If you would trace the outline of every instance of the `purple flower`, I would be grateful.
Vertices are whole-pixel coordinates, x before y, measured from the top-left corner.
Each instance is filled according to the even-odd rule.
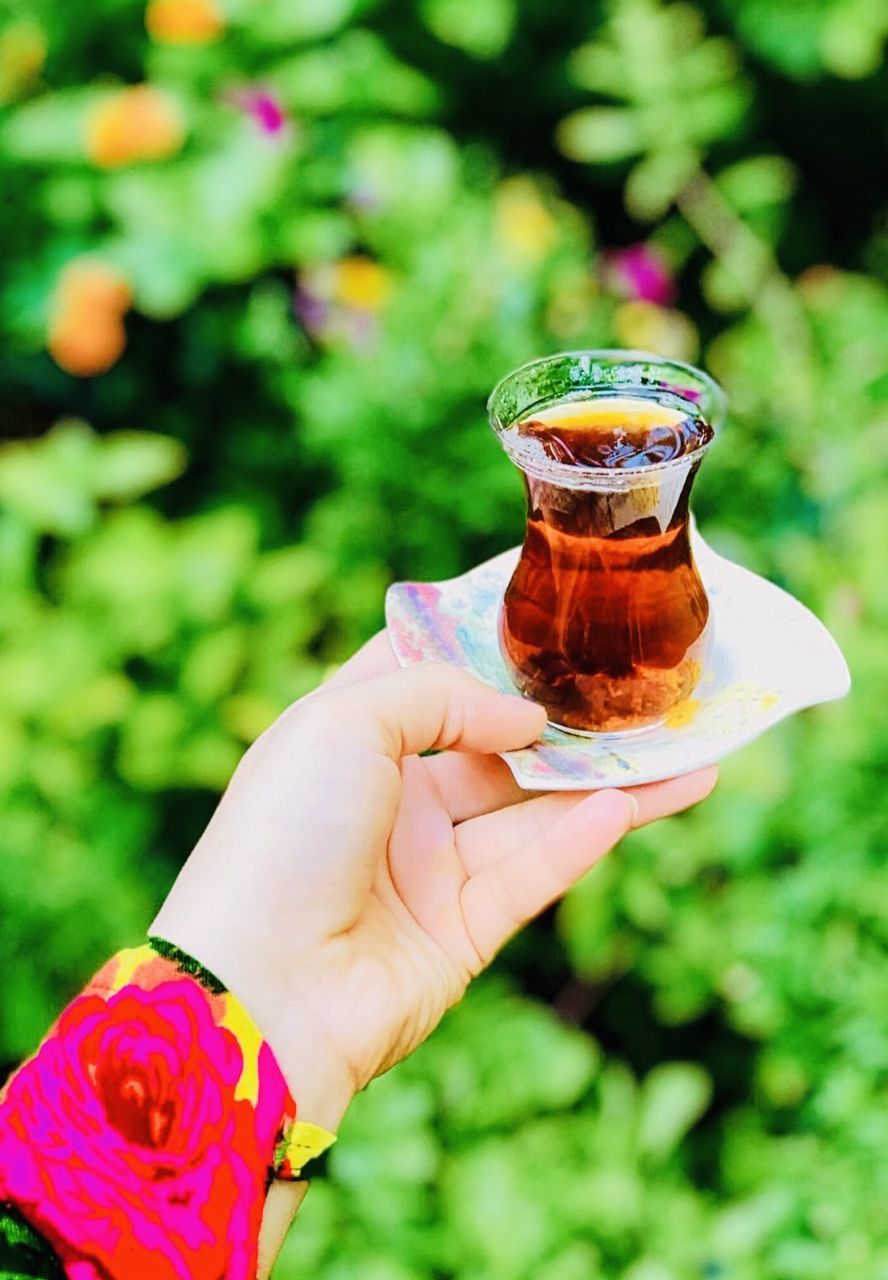
[[[330,320],[330,305],[326,300],[314,294],[303,286],[296,288],[293,302],[295,315],[307,333],[316,338],[323,337],[328,328]]]
[[[602,274],[606,287],[621,296],[662,306],[670,306],[676,300],[676,289],[668,264],[656,248],[644,243],[640,243],[621,249],[613,249],[605,251],[602,262]]]

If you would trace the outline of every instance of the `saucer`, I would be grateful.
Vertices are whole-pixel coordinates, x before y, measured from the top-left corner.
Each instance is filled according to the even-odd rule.
[[[713,639],[700,681],[690,696],[671,710],[664,723],[632,734],[579,737],[549,725],[538,744],[501,754],[521,787],[531,790],[587,790],[643,784],[687,773],[712,763],[756,738],[775,723],[799,710],[846,695],[851,681],[844,657],[827,629],[805,606],[774,584],[716,554],[694,531],[694,555],[709,598]],[[461,576],[436,583],[397,582],[388,589],[385,602],[387,628],[395,654],[403,667],[436,660],[455,664],[503,692],[516,692],[498,647],[497,613],[521,549],[512,548]]]

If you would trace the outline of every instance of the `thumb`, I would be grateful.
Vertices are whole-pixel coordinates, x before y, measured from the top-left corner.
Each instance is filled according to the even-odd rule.
[[[368,679],[340,689],[333,689],[319,697],[316,709],[324,713],[329,729],[341,728],[352,739],[369,734],[379,749],[394,761],[426,750],[446,748],[491,753],[524,747],[538,738],[546,724],[545,708],[520,696],[500,693],[456,666],[443,663],[428,663]]]

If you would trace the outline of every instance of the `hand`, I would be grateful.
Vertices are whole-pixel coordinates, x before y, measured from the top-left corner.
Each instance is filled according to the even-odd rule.
[[[151,929],[213,970],[245,1003],[275,1050],[304,1118],[334,1128],[353,1093],[418,1046],[515,930],[561,895],[633,826],[678,811],[704,798],[716,783],[715,768],[631,791],[531,793],[520,790],[498,752],[531,744],[543,730],[546,712],[538,705],[496,692],[455,668],[438,663],[399,671],[386,636],[380,633],[323,687],[291,707],[247,752],[206,831],[189,859]],[[433,747],[442,753],[421,759],[419,753]]]

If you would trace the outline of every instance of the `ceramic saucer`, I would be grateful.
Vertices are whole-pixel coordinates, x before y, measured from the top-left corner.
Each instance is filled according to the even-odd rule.
[[[803,708],[844,696],[851,684],[847,665],[831,634],[805,606],[774,584],[716,554],[694,531],[694,554],[710,600],[713,638],[706,666],[691,696],[672,710],[664,724],[633,735],[580,738],[549,726],[538,744],[502,755],[521,787],[534,790],[585,790],[647,783],[686,773],[716,761],[756,738],[778,721]],[[520,551],[515,547],[455,578],[435,583],[402,582],[390,586],[386,598],[386,619],[391,642],[402,666],[441,660],[459,665],[499,690],[516,692],[498,649],[497,613]]]

